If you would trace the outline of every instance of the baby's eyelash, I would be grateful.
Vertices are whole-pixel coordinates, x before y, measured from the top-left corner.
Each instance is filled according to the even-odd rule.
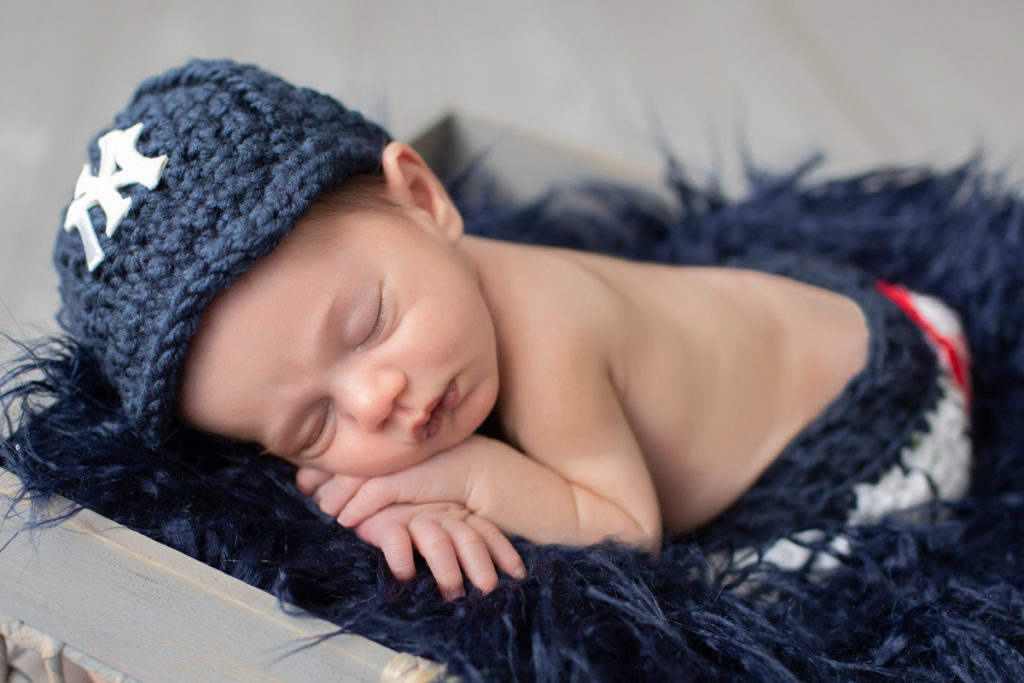
[[[376,320],[373,327],[367,335],[365,339],[360,343],[360,347],[363,347],[374,340],[383,330],[385,322],[385,303],[383,294],[383,290],[381,290],[378,303],[378,311]]]
[[[324,410],[322,419],[320,420],[318,428],[315,434],[301,449],[301,454],[315,454],[319,453],[321,444],[327,434],[331,415],[331,406],[327,405]]]

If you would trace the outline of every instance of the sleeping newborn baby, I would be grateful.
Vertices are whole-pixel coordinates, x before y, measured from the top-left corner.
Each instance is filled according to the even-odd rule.
[[[134,343],[169,369],[119,379],[126,409],[149,435],[179,420],[197,429],[248,443],[297,465],[296,483],[328,514],[380,549],[398,580],[414,576],[416,552],[424,558],[446,599],[464,595],[463,574],[485,593],[497,584],[497,570],[522,578],[526,569],[506,536],[522,536],[536,543],[590,544],[610,539],[655,552],[668,535],[697,530],[758,496],[759,482],[774,477],[811,491],[827,477],[832,497],[818,501],[841,521],[855,522],[964,491],[970,454],[966,438],[967,356],[954,314],[939,303],[851,271],[794,257],[743,267],[686,267],[631,262],[589,253],[505,242],[464,234],[461,216],[436,176],[413,149],[323,95],[296,89],[257,69],[225,63],[196,63],[143,87],[121,119],[143,124],[127,157],[163,158],[161,176],[149,187],[137,184],[119,229],[90,252],[83,234],[78,256],[64,258],[65,319],[78,320],[74,280],[146,291],[123,270],[154,267],[144,256],[156,241],[179,249],[161,269],[160,286],[174,290],[138,304],[158,319],[149,345],[81,327],[96,349]],[[864,422],[897,404],[913,418],[899,434],[864,434],[885,444],[829,451],[836,464],[806,461],[805,444],[847,419]],[[267,118],[269,152],[229,134],[201,135],[181,126],[203,108],[232,109]],[[230,184],[239,195],[220,211],[185,210],[181,199],[201,183],[211,195]],[[310,151],[319,128],[330,127],[320,154]],[[796,512],[793,524],[774,535],[801,530]],[[179,326],[168,334],[165,313]],[[255,164],[246,155],[272,154]],[[203,162],[221,166],[204,175]]]
[[[590,254],[464,236],[461,220],[438,180],[410,148],[394,141],[383,150],[381,181],[344,186],[318,201],[280,245],[217,298],[206,312],[188,356],[180,398],[183,419],[200,429],[253,442],[299,466],[298,484],[317,499],[321,508],[383,550],[396,577],[413,575],[413,546],[425,557],[443,587],[461,584],[459,564],[481,588],[495,583],[490,559],[512,574],[521,569],[511,546],[490,526],[540,543],[590,544],[609,537],[653,550],[660,545],[663,525],[671,535],[692,530],[726,509],[866,363],[868,333],[864,317],[852,301],[835,293],[770,274],[738,269],[686,268],[628,262]],[[474,434],[494,409],[504,440]]]

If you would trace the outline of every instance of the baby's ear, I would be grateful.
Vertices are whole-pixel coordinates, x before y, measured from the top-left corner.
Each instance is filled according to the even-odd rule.
[[[453,243],[462,236],[463,224],[461,216],[441,182],[418,153],[406,143],[395,141],[388,144],[383,151],[381,161],[386,181],[387,192],[402,204],[421,209],[432,219],[432,223]]]

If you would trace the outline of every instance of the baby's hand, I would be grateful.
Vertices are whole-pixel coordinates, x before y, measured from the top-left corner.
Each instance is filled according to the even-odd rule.
[[[495,567],[517,578],[524,578],[526,574],[523,563],[517,552],[501,531],[489,520],[473,513],[460,503],[444,501],[409,504],[380,503],[379,496],[370,495],[369,511],[345,525],[352,527],[361,539],[381,549],[392,572],[398,580],[410,580],[415,574],[413,548],[423,556],[436,579],[443,596],[450,600],[464,595],[461,567],[473,585],[486,594],[498,584]],[[369,479],[332,474],[308,468],[300,468],[295,478],[299,489],[314,500],[322,511],[336,518]],[[373,478],[379,487],[381,478]]]
[[[525,567],[517,552],[505,536],[494,524],[457,503],[429,503],[425,504],[396,504],[381,510],[357,525],[354,530],[361,539],[381,549],[394,576],[402,582],[415,576],[414,548],[426,561],[445,600],[451,600],[465,595],[462,573],[486,595],[499,583],[496,568],[519,579],[526,577]]]
[[[341,525],[353,528],[376,513],[394,504],[409,503],[432,503],[451,502],[466,504],[473,489],[474,449],[487,440],[474,435],[455,447],[440,452],[421,462],[393,472],[366,478],[330,474],[300,469],[296,478],[299,489],[313,498],[324,512],[336,518]]]

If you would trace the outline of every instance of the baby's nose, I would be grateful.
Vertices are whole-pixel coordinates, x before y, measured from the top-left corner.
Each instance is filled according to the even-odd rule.
[[[394,370],[378,370],[370,375],[353,390],[352,403],[352,415],[361,428],[367,431],[374,432],[381,430],[394,410],[397,397],[401,394],[407,383],[404,373]]]

